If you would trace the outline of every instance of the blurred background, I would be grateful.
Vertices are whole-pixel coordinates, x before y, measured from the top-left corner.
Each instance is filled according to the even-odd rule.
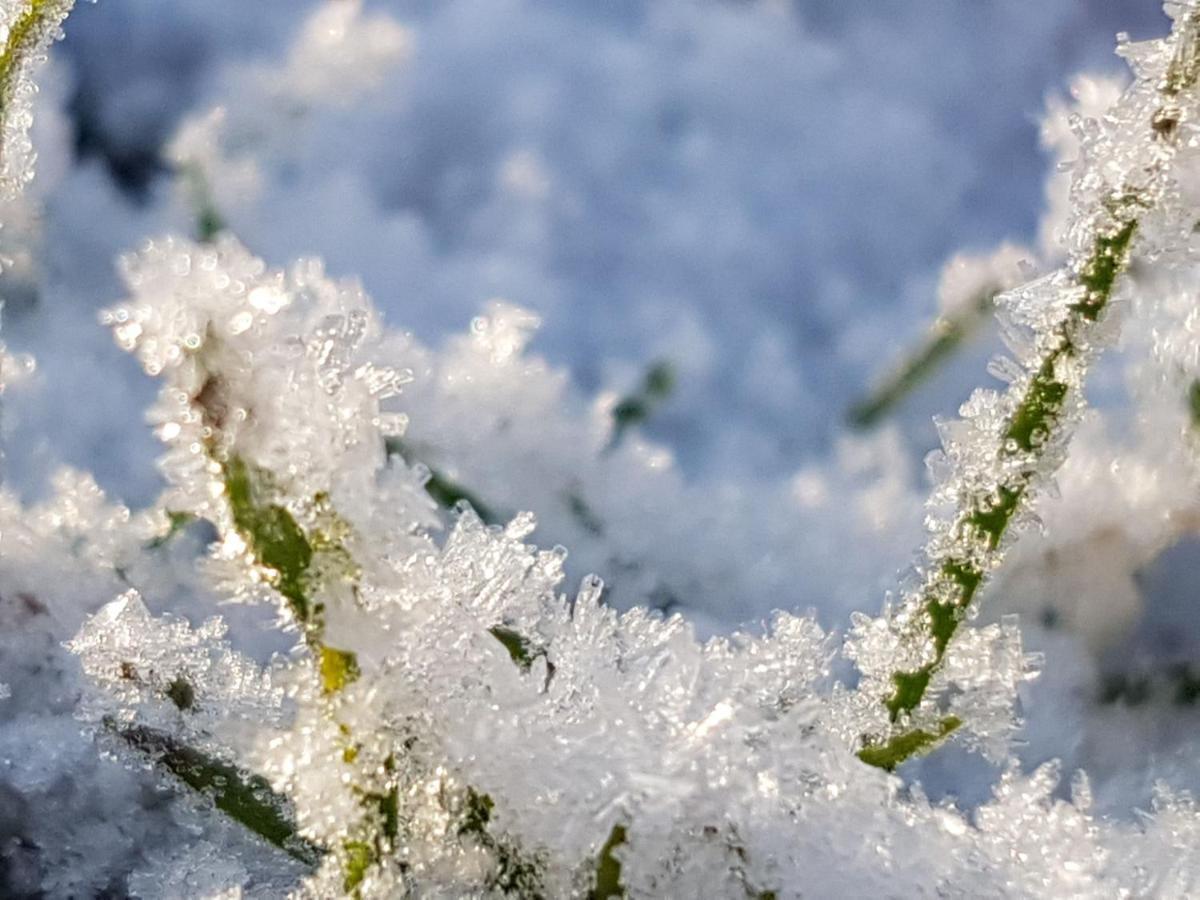
[[[655,360],[673,367],[673,396],[643,425],[693,475],[783,473],[826,453],[849,408],[887,367],[919,341],[937,309],[937,273],[951,254],[1034,240],[1049,160],[1039,146],[1039,122],[1049,97],[1066,95],[1070,76],[1080,71],[1121,72],[1114,35],[1156,36],[1168,26],[1155,0],[886,4],[832,0],[518,1],[514,0],[367,3],[403,26],[401,59],[372,88],[308,131],[293,158],[276,149],[275,183],[252,210],[223,210],[243,240],[274,265],[306,253],[322,256],[335,275],[358,275],[392,322],[430,341],[464,328],[486,300],[498,296],[539,313],[544,322],[533,349],[568,368],[580,389],[631,388]],[[42,142],[46,229],[42,300],[60,310],[39,314],[10,290],[8,343],[36,345],[39,315],[70,316],[92,332],[93,311],[118,297],[111,260],[148,234],[180,224],[168,201],[173,171],[163,151],[185,116],[223,105],[235,117],[247,70],[281,65],[316,0],[103,0],[79,5],[56,52],[50,103],[61,111],[57,139]],[[93,390],[68,430],[43,421],[55,434],[32,454],[10,453],[10,480],[36,485],[57,459],[95,471],[102,485],[134,503],[147,503],[158,489],[131,424],[147,395],[133,376],[117,393],[138,393],[137,402],[102,402]],[[899,420],[920,449],[932,446],[931,413],[950,412],[980,377],[984,352],[965,355],[961,369],[898,407]],[[54,404],[80,397],[102,353],[105,368],[132,368],[99,332],[42,372],[63,382]]]

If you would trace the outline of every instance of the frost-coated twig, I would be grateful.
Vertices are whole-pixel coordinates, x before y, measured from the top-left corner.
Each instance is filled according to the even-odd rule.
[[[1103,323],[1139,236],[1171,197],[1171,162],[1180,148],[1200,70],[1200,13],[1193,4],[1178,12],[1172,34],[1156,53],[1135,60],[1136,80],[1105,121],[1114,130],[1136,126],[1137,134],[1116,133],[1111,146],[1094,147],[1075,177],[1074,198],[1078,212],[1071,236],[1075,249],[1067,269],[1015,292],[1011,298],[1013,326],[1033,330],[1032,345],[1023,347],[1014,339],[1017,363],[1007,365],[1013,383],[1003,396],[980,391],[962,409],[966,420],[945,433],[947,472],[932,502],[954,504],[950,517],[931,516],[931,536],[917,571],[918,584],[891,613],[887,637],[872,646],[870,638],[850,647],[864,671],[863,688],[886,708],[886,722],[865,736],[860,759],[889,771],[912,756],[929,749],[960,725],[959,717],[932,708],[930,686],[944,666],[952,641],[989,574],[999,565],[1011,540],[1012,527],[1024,517],[1038,489],[1061,463],[1072,428],[1083,407],[1082,386],[1087,366],[1102,335]]]

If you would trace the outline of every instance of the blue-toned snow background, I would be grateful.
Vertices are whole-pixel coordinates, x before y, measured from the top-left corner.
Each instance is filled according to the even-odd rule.
[[[240,236],[276,265],[302,253],[324,256],[334,274],[358,274],[392,321],[430,341],[463,327],[487,299],[498,295],[542,313],[544,325],[534,349],[569,366],[582,389],[632,384],[649,360],[667,358],[679,368],[678,394],[650,426],[650,435],[673,446],[687,471],[707,475],[788,471],[826,450],[848,404],[896,353],[920,334],[934,312],[938,267],[953,252],[1033,237],[1047,163],[1038,146],[1037,121],[1049,93],[1064,93],[1071,73],[1121,69],[1112,49],[1119,28],[1141,38],[1163,33],[1166,19],[1153,1],[1031,3],[661,2],[452,0],[385,4],[412,31],[413,54],[369,109],[346,113],[343,130],[325,135],[316,147],[346,179],[331,186],[296,185],[291,208],[267,222],[238,222]],[[156,207],[168,189],[158,151],[183,112],[210,104],[221,61],[277,57],[309,5],[295,2],[106,0],[79,6],[57,51],[74,70],[69,106],[80,163],[48,210],[52,265],[86,308],[9,312],[9,342],[19,348],[41,315],[78,317],[79,329],[93,329],[93,311],[118,296],[108,259],[160,225]],[[10,478],[33,484],[56,457],[97,473],[102,484],[138,504],[154,496],[150,439],[134,437],[148,391],[99,332],[91,351],[42,362],[70,409],[47,411],[49,439],[33,453],[11,446]],[[917,445],[930,444],[929,413],[949,410],[982,375],[979,357],[906,407]],[[532,190],[508,191],[502,176],[514,162],[532,161]],[[97,388],[96,365],[127,374],[121,390]]]

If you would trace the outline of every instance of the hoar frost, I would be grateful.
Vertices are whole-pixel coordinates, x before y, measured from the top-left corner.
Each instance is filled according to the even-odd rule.
[[[1155,325],[1150,382],[1191,389],[1200,359],[1186,302],[1188,279],[1197,11],[1187,5],[1170,40],[1125,46],[1136,81],[1103,119],[1081,122],[1065,268],[1003,295],[1013,359],[993,365],[1013,382],[1007,393],[977,392],[947,435],[930,513],[931,542],[909,592],[877,619],[859,615],[845,648],[810,617],[777,613],[764,631],[699,640],[685,618],[637,607],[621,613],[597,576],[566,592],[565,550],[531,544],[536,523],[514,492],[485,517],[464,486],[450,515],[438,505],[452,474],[495,484],[518,456],[505,431],[551,424],[535,448],[560,440],[578,447],[527,476],[530,494],[576,530],[597,561],[624,564],[623,606],[666,592],[682,607],[732,568],[722,520],[671,478],[669,458],[618,431],[611,395],[586,412],[561,413],[562,379],[524,352],[533,316],[496,301],[464,337],[437,352],[387,328],[359,284],[331,279],[316,260],[274,270],[223,228],[220,115],[189,124],[175,147],[181,175],[204,189],[199,240],[154,238],[120,263],[127,297],[102,315],[118,342],[162,385],[151,413],[167,487],[152,510],[138,514],[108,501],[88,477],[64,470],[52,498],[34,506],[0,494],[0,590],[15,673],[27,681],[21,636],[68,645],[55,661],[67,686],[78,664],[87,688],[66,699],[103,751],[174,791],[172,841],[145,835],[128,890],[138,896],[732,896],[1189,896],[1198,886],[1186,858],[1200,830],[1193,801],[1162,788],[1144,822],[1114,822],[1097,815],[1084,777],[1064,800],[1055,763],[1026,772],[1010,759],[1014,696],[1030,669],[1013,620],[960,630],[1039,491],[1066,457],[1067,430],[1081,417],[1085,365],[1114,330],[1108,307],[1127,304]],[[324,8],[298,39],[303,52],[326,63],[273,90],[304,95],[403,55],[402,30],[364,30],[357,3]],[[1004,766],[992,796],[967,813],[883,772],[957,734]],[[644,562],[654,530],[636,531],[640,485],[687,501],[663,529],[713,551],[666,567],[676,578],[660,581]],[[1022,250],[952,265],[942,290],[949,316],[1012,284]],[[1126,269],[1144,257],[1167,289],[1161,301],[1130,300]],[[6,782],[37,798],[46,770],[2,752]],[[51,894],[83,894],[104,877],[66,859]],[[786,492],[800,507],[829,503],[824,477],[802,471]],[[1148,559],[1186,528],[1176,522],[1148,527],[1127,558]],[[886,483],[861,498],[867,510],[886,510],[895,490]],[[604,474],[628,477],[630,494],[604,499]],[[1111,518],[1150,501],[1112,491]],[[1091,460],[1064,469],[1067,503]],[[343,41],[367,44],[368,66],[352,66]],[[779,572],[732,583],[787,588]],[[0,713],[24,694],[17,682],[0,690]],[[26,723],[55,747],[54,722]],[[1181,452],[1170,473],[1194,479]],[[495,413],[510,400],[528,400],[523,412]],[[861,676],[845,678],[845,653]]]
[[[1135,81],[1082,141],[1072,191],[1076,214],[1066,233],[1068,266],[1000,297],[1010,356],[992,367],[1012,383],[1006,392],[977,390],[962,408],[963,420],[942,424],[944,452],[930,460],[936,484],[929,507],[930,540],[911,580],[915,583],[886,615],[887,627],[861,616],[847,648],[864,676],[858,695],[879,701],[865,704],[863,760],[889,768],[967,722],[979,721],[988,734],[996,705],[990,702],[976,715],[961,699],[936,701],[954,688],[945,682],[959,623],[974,611],[976,595],[1011,543],[1010,532],[1030,518],[1029,502],[1066,456],[1066,442],[1083,409],[1082,384],[1087,365],[1111,327],[1113,303],[1122,302],[1123,276],[1139,240],[1153,246],[1155,255],[1167,254],[1191,235],[1194,216],[1178,205],[1178,171],[1187,172],[1191,147],[1187,136],[1200,70],[1200,12],[1181,7],[1172,39],[1123,47],[1134,68]],[[946,707],[963,704],[963,714]]]

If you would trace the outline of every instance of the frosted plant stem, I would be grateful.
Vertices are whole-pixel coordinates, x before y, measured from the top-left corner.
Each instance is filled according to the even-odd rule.
[[[1037,336],[1036,354],[1007,392],[1008,411],[998,432],[991,458],[980,467],[994,479],[989,483],[961,475],[953,486],[958,510],[946,526],[936,528],[923,554],[919,586],[905,597],[894,620],[904,637],[902,650],[917,647],[921,664],[894,669],[882,698],[890,727],[883,735],[868,734],[858,754],[863,761],[889,771],[913,756],[931,749],[963,723],[954,715],[917,726],[913,715],[926,697],[932,677],[942,668],[951,644],[986,578],[1001,563],[1007,547],[1006,537],[1015,518],[1027,509],[1041,483],[1051,475],[1058,462],[1051,451],[1064,446],[1081,403],[1082,382],[1098,326],[1130,261],[1134,241],[1144,217],[1161,201],[1183,114],[1180,99],[1194,88],[1200,71],[1200,12],[1191,6],[1176,19],[1171,39],[1173,46],[1170,62],[1157,88],[1159,100],[1142,139],[1153,162],[1145,164],[1145,154],[1137,155],[1121,180],[1102,197],[1098,208],[1077,221],[1090,223],[1091,242],[1088,252],[1076,254],[1064,276],[1060,297],[1067,299],[1060,319]]]
[[[17,119],[28,117],[21,104],[22,74],[36,59],[53,38],[73,5],[74,0],[28,0],[9,21],[0,23],[7,28],[0,56],[0,199],[17,194],[32,175],[32,157],[25,151],[27,123]],[[3,390],[3,374],[4,348],[0,341],[0,396]],[[0,447],[0,477],[2,477],[3,455]],[[3,318],[3,302],[0,298],[0,326]],[[10,159],[14,150],[18,160]],[[0,418],[3,409],[0,397]]]
[[[209,451],[220,467],[234,526],[258,566],[274,573],[274,585],[301,628],[319,677],[323,694],[329,701],[328,713],[336,718],[335,697],[361,675],[355,653],[333,647],[324,642],[320,601],[310,572],[318,555],[339,557],[336,570],[352,581],[357,579],[357,568],[335,536],[317,540],[305,532],[285,506],[262,499],[265,477],[236,455],[220,460],[214,450]],[[370,866],[388,852],[398,835],[398,789],[394,786],[382,793],[364,792],[364,838],[348,840],[343,844],[344,888],[350,894],[361,884]],[[213,416],[202,401],[198,401],[206,416]],[[342,726],[348,741],[353,737],[348,727]]]
[[[273,475],[255,468],[229,449],[220,450],[222,418],[226,409],[219,376],[213,373],[193,401],[213,436],[207,449],[210,459],[219,468],[234,530],[247,547],[255,565],[271,573],[270,578],[302,632],[315,664],[330,715],[336,718],[338,695],[361,676],[356,653],[330,646],[324,639],[322,590],[333,573],[356,588],[360,570],[343,542],[349,528],[323,495],[312,498],[311,505],[327,524],[319,533],[304,529],[284,504],[271,498]],[[399,836],[399,787],[393,783],[382,792],[363,789],[364,817],[360,835],[346,840],[340,849],[346,894],[355,895],[371,867],[392,851]],[[467,787],[466,814],[462,828],[497,857],[499,886],[507,893],[533,900],[539,897],[536,868],[513,847],[492,837],[488,830],[493,803],[489,797]],[[339,725],[347,740],[348,762],[358,754],[353,731],[346,724]],[[390,758],[382,761],[383,770],[393,772],[395,763]],[[508,648],[502,635],[495,635]]]
[[[313,540],[282,505],[262,504],[255,499],[255,479],[250,468],[236,456],[221,466],[238,533],[252,549],[259,564],[278,572],[276,586],[303,627],[306,638],[317,664],[323,691],[331,700],[360,676],[356,654],[331,647],[322,640],[319,602],[310,593],[307,572],[316,554],[324,552],[343,556],[344,572],[357,572],[357,567],[342,546],[328,547],[329,537]],[[343,847],[346,892],[353,895],[371,867],[391,851],[399,835],[399,788],[393,784],[385,793],[364,792],[367,834],[363,840],[348,840]],[[517,849],[492,837],[488,829],[493,803],[488,796],[467,787],[466,814],[461,830],[472,835],[498,858],[498,886],[507,894],[536,900],[542,896],[536,887],[538,878],[536,866],[523,858]],[[520,664],[520,657],[501,634],[493,633]],[[342,726],[348,741],[354,736],[348,727]],[[384,760],[385,770],[395,765]],[[347,753],[358,752],[350,745]]]

